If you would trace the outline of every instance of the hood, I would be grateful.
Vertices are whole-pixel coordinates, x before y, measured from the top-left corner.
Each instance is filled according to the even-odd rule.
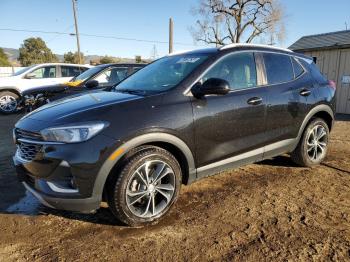
[[[16,81],[17,77],[13,76],[9,76],[11,77],[1,77],[0,80],[0,87],[8,86],[13,84]]]
[[[64,123],[67,118],[72,118],[81,117],[83,113],[86,113],[81,121],[87,121],[89,117],[88,111],[99,109],[105,109],[108,107],[128,101],[143,98],[140,96],[123,93],[113,92],[97,91],[95,92],[90,92],[83,95],[79,95],[59,100],[56,101],[43,106],[36,110],[30,113],[25,116],[18,122],[16,126],[24,124],[24,122],[30,122],[32,121],[25,121],[30,119],[35,121],[31,122],[45,122],[48,124],[57,123]],[[28,130],[32,130],[34,131],[32,127]]]

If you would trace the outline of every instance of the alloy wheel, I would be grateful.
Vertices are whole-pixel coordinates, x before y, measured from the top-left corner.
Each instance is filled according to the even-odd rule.
[[[129,180],[126,191],[126,202],[129,209],[134,215],[143,218],[147,218],[154,217],[161,213],[170,203],[173,197],[175,190],[175,175],[173,170],[166,162],[159,160],[150,160],[141,165],[132,175]]]
[[[326,128],[321,125],[315,125],[311,130],[308,135],[307,140],[307,154],[310,159],[311,160],[315,162],[318,161],[324,157],[326,152],[328,139]]]
[[[4,112],[12,112],[16,110],[17,106],[17,101],[15,97],[9,95],[5,95],[5,96],[0,97],[0,109]]]

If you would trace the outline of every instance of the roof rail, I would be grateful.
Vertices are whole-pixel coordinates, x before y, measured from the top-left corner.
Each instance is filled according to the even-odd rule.
[[[293,52],[292,50],[284,48],[277,47],[269,45],[258,44],[242,43],[233,43],[231,44],[225,45],[220,48],[220,50],[223,50],[236,47],[262,47],[272,49],[284,51],[289,52]]]

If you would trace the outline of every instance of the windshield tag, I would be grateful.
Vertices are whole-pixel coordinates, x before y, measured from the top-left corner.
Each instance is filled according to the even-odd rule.
[[[178,61],[175,63],[194,63],[200,59],[199,57],[195,57],[193,58],[182,58]]]

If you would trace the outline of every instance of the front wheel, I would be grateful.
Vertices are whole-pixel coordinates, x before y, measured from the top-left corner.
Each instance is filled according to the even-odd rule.
[[[324,120],[319,118],[315,118],[317,119],[312,120],[306,128],[302,137],[296,149],[292,152],[291,156],[293,161],[301,166],[310,167],[320,164],[325,158],[327,153],[328,147],[329,134],[329,130],[328,126]]]
[[[0,112],[4,114],[9,114],[14,113],[17,111],[19,96],[16,94],[12,92],[8,91],[3,91],[1,92],[0,93]]]
[[[142,226],[156,221],[167,213],[172,205],[176,200],[179,194],[181,183],[181,169],[179,164],[175,157],[167,151],[161,148],[153,146],[147,146],[135,151],[135,153],[126,158],[119,174],[115,174],[109,182],[107,189],[107,194],[109,207],[114,215],[121,221],[132,226]]]

